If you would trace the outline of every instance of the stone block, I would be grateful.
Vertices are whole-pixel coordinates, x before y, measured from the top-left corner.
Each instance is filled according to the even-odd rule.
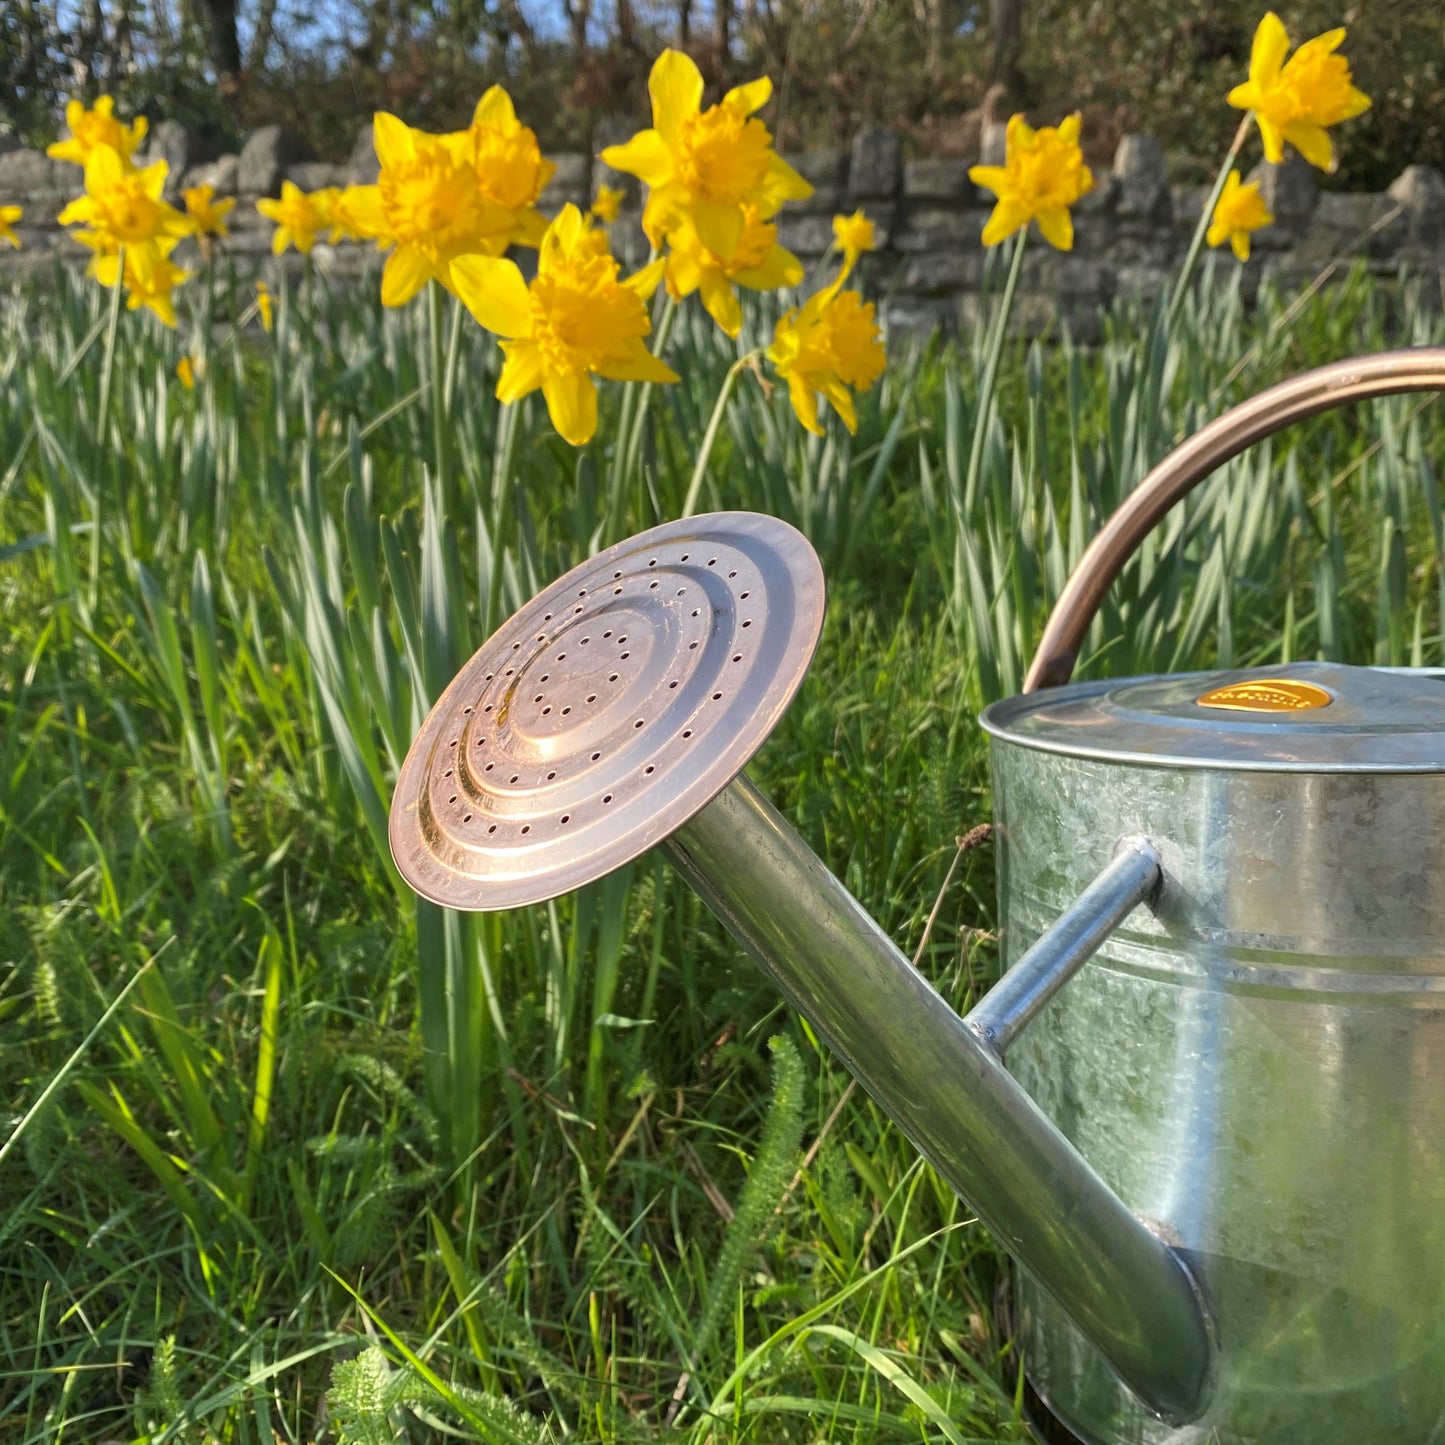
[[[992,166],[1004,166],[1006,159],[1006,122],[984,118],[980,127],[979,144],[980,164]]]
[[[959,251],[955,250],[923,253],[909,257],[900,270],[897,284],[902,291],[925,296],[932,296],[976,288],[981,284],[985,254],[980,250]]]
[[[807,181],[817,189],[827,188],[842,191],[847,187],[849,164],[849,152],[842,149],[831,148],[813,150],[785,156],[785,160]]]
[[[1316,170],[1295,153],[1290,153],[1282,163],[1261,162],[1247,178],[1259,184],[1261,195],[1269,211],[1274,215],[1276,224],[1293,230],[1310,217],[1319,198]]]
[[[953,300],[939,299],[924,299],[900,294],[891,296],[881,305],[881,321],[890,338],[923,338],[937,331],[951,333],[957,328],[958,306]]]
[[[1121,184],[1112,174],[1095,172],[1095,185],[1073,207],[1075,215],[1081,217],[1107,216],[1114,213],[1120,196]]]
[[[342,187],[346,185],[347,168],[323,162],[303,161],[286,166],[282,177],[305,192],[313,192],[332,187]]]
[[[181,179],[181,191],[204,185],[211,185],[216,196],[233,195],[236,190],[238,156],[227,155],[214,160],[190,166]]]
[[[238,158],[237,192],[248,197],[278,196],[282,178],[287,168],[302,160],[299,142],[278,123],[259,127],[247,140]]]
[[[15,203],[28,206],[61,203],[82,192],[84,184],[83,169],[74,164],[49,158],[43,152],[26,149],[19,149],[0,155],[0,196],[6,197],[5,204]]]
[[[570,201],[584,208],[590,205],[594,193],[592,185],[592,157],[585,153],[566,152],[551,157],[556,168],[542,195],[559,206]]]
[[[1389,186],[1387,195],[1402,208],[1407,232],[1411,241],[1417,244],[1430,245],[1438,244],[1445,231],[1445,177],[1433,167],[1418,164],[1407,167]]]
[[[954,250],[979,246],[981,234],[990,210],[980,206],[954,208],[932,207],[909,207],[905,213],[902,224],[891,238],[892,249],[902,252],[927,252],[937,250]]]
[[[854,202],[893,197],[898,193],[902,168],[902,145],[898,134],[884,126],[864,125],[854,139],[849,169],[849,195]]]
[[[779,244],[801,257],[810,258],[823,254],[834,242],[831,220],[824,216],[790,215],[785,210],[777,218]]]
[[[373,126],[369,122],[359,129],[349,153],[346,168],[346,185],[366,185],[375,184],[379,178],[380,164],[375,152]]]
[[[168,119],[159,122],[148,132],[143,155],[143,164],[151,164],[162,159],[167,164],[168,172],[163,193],[166,200],[174,202],[180,194],[184,177],[189,169],[208,158],[201,134],[178,120]]]
[[[1320,194],[1308,225],[1293,244],[1292,260],[1304,267],[1321,268],[1333,262],[1349,263],[1354,258],[1382,259],[1394,254],[1407,239],[1408,228],[1397,202],[1386,194],[1326,192]],[[1266,233],[1259,232],[1255,239],[1262,239]]]
[[[1145,217],[1163,224],[1168,223],[1172,209],[1165,154],[1157,140],[1148,135],[1130,134],[1120,139],[1113,162],[1113,177],[1118,187],[1115,208],[1121,216]]]
[[[957,158],[934,159],[916,159],[905,161],[903,169],[903,196],[909,200],[958,201],[977,201],[978,191],[968,177],[968,162]]]

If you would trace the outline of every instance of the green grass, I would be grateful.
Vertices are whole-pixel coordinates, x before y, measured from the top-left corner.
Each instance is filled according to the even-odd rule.
[[[680,511],[712,404],[735,351],[692,311],[678,315],[670,357],[682,377],[619,435],[620,389],[608,392],[600,440],[574,453],[531,403],[498,418],[495,350],[469,322],[460,330],[441,472],[427,386],[430,346],[425,306],[398,315],[317,281],[283,300],[275,336],[229,330],[247,291],[226,277],[188,338],[123,317],[108,416],[99,416],[102,297],[76,283],[0,301],[0,1079],[0,1442],[464,1439],[1020,1440],[1019,1361],[994,1310],[1002,1260],[992,1241],[861,1092],[828,1124],[849,1080],[657,858],[556,903],[497,917],[461,917],[416,902],[386,857],[384,820],[396,767],[431,700],[497,620],[588,551]],[[1276,297],[1248,315],[1221,272],[1167,336],[1157,314],[1117,313],[1103,348],[1010,347],[972,489],[967,474],[984,338],[895,356],[850,437],[811,438],[745,373],[702,482],[702,505],[764,509],[804,528],[825,561],[831,600],[822,648],[800,696],[751,771],[831,866],[959,1007],[993,975],[993,871],[987,849],[957,859],[956,838],[990,815],[980,704],[1017,688],[1051,599],[1088,537],[1155,459],[1222,406],[1306,365],[1396,342],[1441,340],[1440,320],[1354,275],[1290,316]],[[1321,418],[1235,462],[1172,520],[1116,589],[1091,638],[1089,667],[1118,673],[1319,655],[1385,663],[1440,661],[1442,410],[1415,398]],[[206,358],[194,393],[172,377],[183,344]]]

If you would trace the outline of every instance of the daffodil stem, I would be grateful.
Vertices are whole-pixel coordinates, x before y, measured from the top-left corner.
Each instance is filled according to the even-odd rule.
[[[635,478],[639,462],[643,436],[652,393],[655,389],[655,384],[639,382],[632,384],[640,388],[633,413],[625,460],[625,476]],[[653,354],[660,358],[666,346],[677,309],[677,302],[669,295],[664,303],[655,334]]]
[[[727,372],[719,391],[706,431],[703,437],[680,515],[683,519],[692,516],[705,478],[710,455],[724,415],[726,405],[738,376],[762,354],[761,350],[753,350],[738,359]]]
[[[1246,138],[1253,119],[1253,112],[1249,111],[1242,119],[1197,222],[1190,245],[1172,293],[1166,317],[1166,331],[1171,331],[1183,305],[1195,267],[1216,207],[1222,194],[1230,173]]]
[[[998,312],[996,316],[978,392],[968,466],[965,482],[965,496],[972,496],[976,489],[982,461],[983,448],[996,386],[997,375],[1008,324],[1016,293],[1028,234],[1026,229],[1019,233]]]
[[[430,351],[430,382],[434,453],[434,464],[439,487],[444,496],[449,474],[447,404],[443,355],[441,308],[441,290],[436,281],[427,284],[427,302]]]
[[[99,405],[98,410],[100,434],[103,439],[109,432],[109,413],[112,388],[116,342],[118,330],[121,296],[124,278],[125,254],[122,247],[117,254],[117,272],[115,284],[111,288],[110,305],[105,334],[99,394]]]

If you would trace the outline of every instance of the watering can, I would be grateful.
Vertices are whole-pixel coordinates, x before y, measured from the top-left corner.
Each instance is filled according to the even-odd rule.
[[[1445,350],[1411,349],[1323,367],[1271,388],[1206,425],[1142,481],[1084,554],[1047,625],[1024,695],[990,705],[1006,973],[966,1017],[947,1004],[742,772],[800,686],[823,624],[824,581],[813,549],[791,526],[753,513],[723,512],[663,525],[611,547],[551,584],[485,642],[441,696],[411,746],[392,801],[390,843],[400,872],[421,895],[455,909],[492,910],[552,899],[659,846],[756,961],[1011,1254],[1024,1365],[1053,1437],[1096,1445],[1341,1445],[1445,1439],[1445,682],[1432,673],[1301,663],[1271,669],[1068,684],[1075,658],[1100,601],[1136,546],[1168,508],[1218,465],[1289,422],[1356,399],[1445,387]]]

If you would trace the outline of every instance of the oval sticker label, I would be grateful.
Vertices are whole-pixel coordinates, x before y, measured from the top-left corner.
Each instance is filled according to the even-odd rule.
[[[1231,684],[1211,691],[1197,698],[1198,705],[1217,709],[1253,712],[1293,712],[1329,706],[1333,698],[1326,690],[1310,683],[1288,679],[1257,679]]]

